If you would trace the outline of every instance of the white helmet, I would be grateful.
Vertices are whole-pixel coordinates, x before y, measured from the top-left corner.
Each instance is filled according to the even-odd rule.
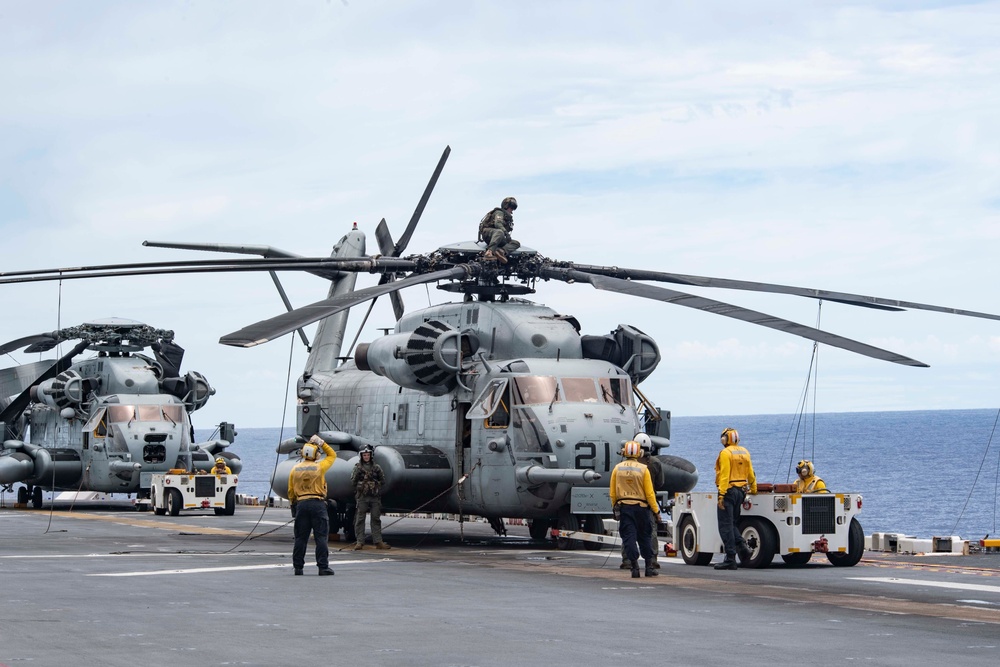
[[[633,441],[639,443],[640,447],[647,452],[652,453],[653,449],[652,441],[649,435],[643,432],[635,434]]]

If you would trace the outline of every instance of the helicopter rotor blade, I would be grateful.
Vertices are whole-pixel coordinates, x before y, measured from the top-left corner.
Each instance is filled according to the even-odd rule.
[[[446,146],[432,175],[405,230],[395,245],[392,257],[398,257],[406,249],[417,224],[430,197],[451,151],[450,146]]]
[[[543,276],[566,281],[586,282],[598,289],[663,301],[740,320],[781,331],[878,359],[909,366],[928,367],[925,363],[896,353],[777,317],[722,302],[669,289],[570,269],[544,268],[542,272]]]
[[[466,277],[475,270],[472,265],[463,265],[422,275],[418,275],[384,285],[378,285],[333,298],[320,301],[254,324],[220,338],[222,344],[240,347],[251,347],[267,342],[297,329],[381,295],[414,285],[455,278]]]
[[[26,283],[59,280],[170,274],[278,271],[303,271],[326,277],[326,273],[357,272],[382,273],[414,270],[418,263],[410,259],[387,258],[327,258],[303,258],[204,260],[173,262],[140,263],[66,268],[27,272],[0,273],[0,284]]]
[[[59,340],[55,335],[55,332],[44,333],[32,335],[10,341],[0,346],[0,355],[9,353],[9,352],[33,345],[38,345],[42,347],[51,343],[50,347],[43,349],[39,349],[36,351],[44,351],[58,344]]]
[[[376,227],[375,234],[380,251],[384,255],[395,256],[396,250],[384,217]],[[398,321],[405,312],[405,308],[401,296],[397,290],[389,294],[395,316]],[[384,274],[380,279],[379,284],[382,285],[392,282],[393,278],[391,274]]]
[[[0,423],[4,423],[4,440],[15,437],[13,430],[16,422],[31,401],[31,389],[35,384],[54,377],[68,368],[71,364],[73,359],[90,345],[90,341],[85,340],[79,342],[70,352],[52,363],[48,370],[40,373],[31,386],[27,387],[0,412]]]
[[[871,296],[767,283],[661,272],[626,268],[572,264],[574,269],[592,274],[632,280],[649,280],[701,287],[709,287],[794,295],[876,309],[892,311],[902,311],[908,309],[916,309],[995,320],[1000,320],[1000,315],[979,312]]]
[[[43,373],[52,365],[53,361],[49,359],[6,368],[0,370],[0,409],[6,406],[10,398],[17,395],[36,382],[39,376]]]

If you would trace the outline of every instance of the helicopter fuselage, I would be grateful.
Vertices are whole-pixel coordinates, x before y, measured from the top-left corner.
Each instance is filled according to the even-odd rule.
[[[327,475],[328,496],[348,503],[352,494],[349,480],[356,450],[366,444],[376,444],[375,457],[387,474],[382,498],[386,508],[478,514],[487,517],[553,518],[567,509],[574,486],[606,487],[623,443],[642,430],[640,417],[632,402],[632,378],[620,366],[603,359],[586,358],[575,320],[536,303],[517,301],[470,301],[440,305],[405,315],[392,333],[358,348],[355,358],[336,369],[308,374],[299,381],[299,434],[304,437],[317,432],[341,451]],[[298,458],[295,452],[276,469],[272,485],[275,492],[286,497],[288,475]]]

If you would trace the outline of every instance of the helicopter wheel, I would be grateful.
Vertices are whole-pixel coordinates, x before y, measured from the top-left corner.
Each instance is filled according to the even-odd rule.
[[[560,531],[579,531],[579,521],[577,516],[569,512],[567,508],[560,512],[558,520],[557,526]],[[557,547],[561,550],[577,550],[581,545],[581,540],[567,539],[561,537],[557,539]]]
[[[529,522],[529,534],[533,540],[544,540],[548,538],[551,525],[551,519],[534,519]]]
[[[604,535],[605,531],[603,519],[600,515],[592,514],[584,516],[584,532],[599,535]],[[603,545],[598,542],[588,541],[584,541],[583,545],[585,550],[596,551],[601,549]]]
[[[356,515],[356,505],[351,505],[344,513],[343,524],[346,541],[352,543],[356,541],[357,537],[354,527],[354,523]]]
[[[17,491],[17,502],[19,505],[26,506],[28,501],[28,491],[26,486],[20,486]]]
[[[43,500],[42,495],[42,488],[37,486],[33,488],[31,495],[31,499],[32,507],[36,509],[41,509]]]

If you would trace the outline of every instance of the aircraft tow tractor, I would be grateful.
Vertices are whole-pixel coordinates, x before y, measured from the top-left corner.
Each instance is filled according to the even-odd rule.
[[[181,510],[194,510],[213,509],[216,515],[231,515],[235,514],[237,475],[233,474],[217,476],[209,473],[189,473],[179,468],[164,473],[152,474],[151,479],[151,503],[155,514],[177,516]]]
[[[742,508],[740,530],[751,551],[751,557],[740,562],[741,567],[756,568],[767,567],[776,555],[780,555],[787,565],[805,565],[815,553],[823,553],[834,566],[853,566],[859,562],[864,550],[864,533],[858,518],[862,505],[862,495],[853,493],[820,493],[806,494],[789,492],[790,485],[758,484],[758,494],[747,496]],[[676,494],[673,510],[673,520],[676,532],[674,543],[678,552],[688,565],[708,565],[716,554],[725,553],[718,530],[716,493],[691,492]]]

